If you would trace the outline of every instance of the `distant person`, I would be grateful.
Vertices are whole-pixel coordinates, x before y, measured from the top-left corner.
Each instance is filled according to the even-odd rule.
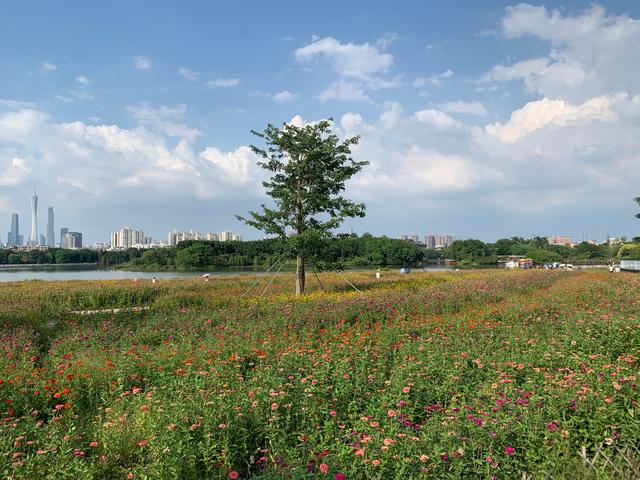
[[[380,279],[381,277],[381,273],[380,269],[377,269],[375,276],[376,276],[376,279]]]
[[[210,273],[209,275],[209,273],[205,273],[203,276],[203,278],[205,282],[209,282]]]
[[[155,276],[152,278],[152,284],[156,284],[157,282],[157,280]]]

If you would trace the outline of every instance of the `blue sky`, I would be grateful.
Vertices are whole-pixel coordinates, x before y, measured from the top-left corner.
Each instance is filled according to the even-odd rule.
[[[168,229],[237,230],[247,238],[260,238],[260,233],[239,224],[233,217],[265,201],[260,186],[262,175],[247,147],[254,141],[249,130],[263,128],[267,123],[306,122],[333,116],[339,134],[362,136],[354,155],[372,165],[349,185],[348,195],[369,205],[367,218],[346,223],[345,228],[387,235],[445,233],[488,240],[515,235],[570,234],[577,239],[639,234],[632,197],[640,195],[640,71],[640,6],[637,2],[516,4],[496,1],[436,4],[432,2],[325,2],[321,3],[287,2],[149,2],[6,2],[0,8],[0,220],[0,238],[5,239],[12,211],[20,212],[22,232],[29,232],[29,193],[37,184],[43,220],[47,204],[56,208],[57,223],[85,233],[88,241],[105,241],[112,230],[131,224],[163,240]]]

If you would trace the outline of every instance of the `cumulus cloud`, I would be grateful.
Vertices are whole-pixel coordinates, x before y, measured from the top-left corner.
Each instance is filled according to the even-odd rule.
[[[272,95],[272,98],[275,102],[280,103],[287,103],[292,101],[299,97],[299,95],[293,93],[287,90],[284,90],[279,92]]]
[[[17,157],[12,159],[10,164],[7,169],[3,172],[0,169],[0,186],[13,186],[21,184],[26,180],[31,172],[31,170],[27,165],[26,160],[22,158]]]
[[[499,123],[490,124],[486,128],[487,133],[496,137],[507,143],[513,143],[533,132],[551,125],[558,126],[563,126],[571,123],[600,121],[613,122],[617,120],[617,115],[610,109],[615,102],[622,100],[624,95],[597,97],[589,100],[580,105],[573,105],[563,100],[551,100],[546,98],[528,103],[522,108],[513,112],[509,121],[503,124]]]
[[[77,76],[76,79],[76,81],[82,85],[87,86],[90,84],[90,80],[85,76]]]
[[[318,60],[330,66],[340,79],[331,83],[318,97],[323,103],[329,100],[348,101],[372,101],[365,93],[365,89],[379,90],[401,86],[401,75],[386,79],[383,75],[387,73],[393,62],[393,56],[389,53],[383,52],[397,36],[392,34],[381,39],[374,45],[347,43],[342,43],[332,37],[316,38],[309,44],[295,50],[294,55],[297,61],[303,65]]]
[[[240,84],[240,80],[233,78],[219,78],[210,80],[205,84],[210,88],[225,88],[232,87],[236,86]]]
[[[138,55],[133,58],[133,63],[135,68],[139,70],[150,70],[152,67],[150,59],[145,55]]]
[[[582,102],[588,99],[615,91],[625,91],[631,94],[640,93],[640,69],[636,68],[640,61],[640,21],[624,15],[618,16],[608,15],[603,6],[595,5],[576,15],[565,15],[557,9],[549,11],[546,7],[521,4],[507,8],[501,23],[502,34],[507,38],[535,37],[550,44],[547,56],[522,60],[510,65],[498,65],[483,77],[484,81],[522,80],[528,91],[550,98],[562,98],[575,102]]]
[[[209,147],[200,154],[201,158],[211,163],[221,170],[222,173],[228,178],[231,183],[238,185],[244,185],[250,180],[249,169],[250,165],[255,161],[255,156],[249,147],[243,146],[231,152],[223,152],[214,147]]]
[[[367,43],[362,44],[342,43],[331,37],[324,37],[295,50],[294,54],[297,61],[304,63],[319,58],[327,62],[340,75],[362,79],[366,79],[375,74],[386,73],[393,61],[393,56],[388,53],[384,53],[378,48]]]
[[[427,109],[415,112],[415,118],[420,122],[441,130],[456,128],[463,128],[462,124],[440,110],[432,109]]]
[[[68,199],[72,203],[83,199],[100,198],[107,194],[114,198],[137,194],[124,192],[132,188],[142,188],[152,197],[163,203],[169,191],[175,197],[216,198],[230,193],[232,187],[245,186],[245,194],[256,195],[262,190],[259,185],[249,184],[255,167],[255,159],[249,147],[240,147],[229,152],[210,146],[194,152],[192,141],[198,131],[178,122],[184,116],[186,108],[183,104],[172,107],[143,104],[128,108],[129,112],[139,122],[137,127],[128,129],[115,125],[90,125],[80,121],[55,123],[45,113],[27,109],[0,114],[0,186],[13,187],[27,182],[40,183],[77,197]],[[23,155],[10,157],[10,162],[5,160],[10,153],[19,150]]]

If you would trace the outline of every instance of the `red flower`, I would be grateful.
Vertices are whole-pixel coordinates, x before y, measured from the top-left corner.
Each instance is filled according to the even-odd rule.
[[[229,478],[232,479],[238,479],[239,477],[239,476],[238,472],[235,471],[231,471],[229,474]]]
[[[321,463],[319,467],[320,472],[321,472],[324,474],[328,473],[329,468],[327,464],[325,463]]]
[[[343,473],[340,472],[335,474],[335,480],[345,480],[346,477],[345,476]]]
[[[511,446],[506,446],[504,450],[507,455],[514,455],[515,453],[515,449]]]

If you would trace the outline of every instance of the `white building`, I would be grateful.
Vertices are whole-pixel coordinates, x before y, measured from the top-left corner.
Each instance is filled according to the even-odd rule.
[[[111,234],[111,249],[136,248],[143,248],[148,244],[152,243],[152,239],[149,237],[145,237],[144,231],[125,226],[124,228]]]
[[[226,230],[219,233],[211,232],[204,234],[202,234],[194,230],[190,230],[189,232],[180,232],[176,230],[168,232],[168,246],[174,246],[183,241],[192,240],[222,241],[241,241],[241,237],[239,234]]]

